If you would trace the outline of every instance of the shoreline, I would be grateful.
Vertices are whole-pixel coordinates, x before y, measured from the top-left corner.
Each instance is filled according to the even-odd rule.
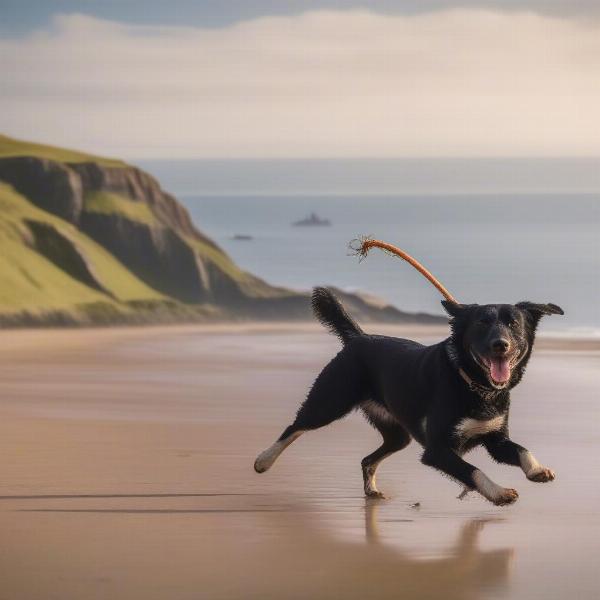
[[[286,321],[249,321],[245,322],[224,322],[189,324],[126,325],[122,326],[65,328],[61,327],[50,328],[0,329],[0,355],[17,351],[23,351],[83,347],[104,342],[113,343],[118,340],[152,339],[166,335],[184,335],[197,334],[220,335],[283,335],[330,334],[318,323]],[[434,339],[442,340],[449,335],[449,327],[422,323],[393,325],[373,322],[365,325],[367,332],[374,332],[392,336],[423,339],[428,343],[434,343]],[[536,351],[580,352],[591,353],[600,352],[600,338],[582,337],[539,332],[536,339]]]

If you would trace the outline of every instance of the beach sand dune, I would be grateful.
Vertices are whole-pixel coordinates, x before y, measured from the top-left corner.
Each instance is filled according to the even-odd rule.
[[[598,451],[600,349],[593,342],[541,340],[523,384],[514,391],[510,433],[558,473],[556,482],[544,485],[528,482],[519,470],[494,464],[482,451],[473,452],[468,458],[500,483],[520,490],[517,505],[498,509],[473,494],[459,502],[460,486],[419,464],[419,449],[415,443],[382,464],[378,485],[393,498],[387,501],[366,501],[362,495],[360,459],[379,444],[378,436],[357,414],[298,440],[268,473],[258,476],[252,469],[253,459],[287,426],[314,376],[338,348],[336,340],[316,327],[278,326],[149,328],[104,330],[1,332],[0,345],[0,600],[151,599],[424,598],[470,599],[487,598],[533,599],[598,598],[600,591],[597,557],[600,546]],[[444,329],[387,329],[426,341],[443,338]]]

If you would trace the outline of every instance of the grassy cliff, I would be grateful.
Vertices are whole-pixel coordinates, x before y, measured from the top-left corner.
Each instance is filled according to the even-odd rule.
[[[121,167],[119,168],[127,167],[126,163],[120,160],[101,157],[72,150],[41,144],[19,140],[0,134],[0,158],[25,157],[37,157],[63,163],[75,163],[94,162],[102,166]]]
[[[0,136],[0,325],[104,324],[128,322],[162,322],[215,319],[307,319],[310,315],[308,295],[273,286],[240,269],[220,247],[196,227],[185,208],[150,175],[121,161]],[[362,318],[390,321],[436,320],[426,315],[407,315],[390,306],[381,307],[355,295],[344,295],[345,302]]]
[[[152,211],[147,204],[133,201],[127,198],[114,193],[103,191],[88,192],[84,198],[84,203],[83,210],[87,212],[108,215],[116,215],[132,221],[152,225],[156,224],[157,220]]]
[[[164,296],[141,281],[104,248],[79,231],[72,225],[36,207],[11,187],[0,183],[0,311],[8,321],[34,317],[42,319],[45,314],[70,313],[74,321],[95,320],[93,313],[119,314],[128,315],[137,301],[160,302],[167,300]]]

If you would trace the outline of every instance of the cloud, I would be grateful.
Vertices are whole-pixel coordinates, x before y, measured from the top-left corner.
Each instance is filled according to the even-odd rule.
[[[391,156],[600,155],[600,23],[519,13],[472,10],[453,10],[410,16],[386,16],[363,11],[318,11],[290,17],[259,18],[218,29],[134,26],[78,15],[58,16],[51,27],[19,39],[0,39],[0,75],[2,82],[0,129],[14,135],[128,157]]]

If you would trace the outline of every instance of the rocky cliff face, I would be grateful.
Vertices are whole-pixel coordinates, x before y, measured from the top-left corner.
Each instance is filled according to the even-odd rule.
[[[145,288],[163,300],[138,298],[127,302],[127,311],[160,304],[163,318],[168,312],[189,320],[195,314],[267,319],[300,319],[310,317],[308,295],[271,286],[238,268],[218,245],[196,228],[185,208],[172,196],[164,191],[152,176],[132,166],[90,160],[54,160],[47,156],[53,149],[44,146],[44,156],[6,156],[0,159],[0,182],[5,182],[37,207],[59,218],[107,250]],[[96,276],[93,257],[74,242],[58,221],[48,223],[40,219],[26,218],[19,225],[24,244],[43,256],[70,277],[111,300],[109,315],[118,314],[121,300],[108,283]],[[438,318],[425,315],[407,315],[390,306],[382,309],[355,295],[344,295],[344,300],[358,315],[370,320],[438,322]],[[195,307],[212,307],[199,313]]]
[[[187,303],[199,303],[214,300],[213,287],[204,262],[182,238],[173,229],[162,226],[152,226],[130,220],[119,215],[109,215],[90,212],[84,212],[81,217],[80,226],[83,231],[106,248],[141,279],[152,287],[165,294]]]
[[[150,175],[134,167],[108,167],[93,163],[63,163],[47,159],[27,156],[0,159],[0,179],[9,183],[18,191],[40,207],[74,224],[78,224],[83,208],[83,199],[86,193],[97,191],[111,192],[148,205],[163,224],[186,235],[198,238],[209,244],[214,245],[210,239],[200,233],[193,224],[186,209],[174,198],[162,190],[158,182]]]
[[[75,163],[67,166],[79,177],[83,193],[98,191],[104,191],[114,193],[138,202],[146,203],[162,224],[181,234],[199,239],[211,245],[216,246],[211,240],[199,232],[192,222],[186,209],[173,197],[162,190],[158,182],[150,175],[134,167],[121,168],[101,166],[95,163]]]
[[[87,162],[67,164],[33,157],[14,157],[0,160],[0,177],[39,207],[71,223],[106,248],[141,279],[155,289],[182,302],[191,303],[217,302],[226,303],[243,295],[240,291],[239,282],[230,276],[224,276],[223,270],[200,249],[213,253],[218,261],[229,263],[229,259],[221,249],[194,226],[186,209],[170,195],[164,192],[154,178],[134,167],[109,167]],[[116,207],[105,211],[87,210],[86,197],[99,192],[111,194],[125,202],[140,203],[149,209],[152,219],[137,220]]]
[[[77,173],[62,163],[35,157],[15,157],[0,160],[0,179],[10,184],[19,192],[39,207],[70,222],[78,222],[83,206],[83,192],[81,179]]]

